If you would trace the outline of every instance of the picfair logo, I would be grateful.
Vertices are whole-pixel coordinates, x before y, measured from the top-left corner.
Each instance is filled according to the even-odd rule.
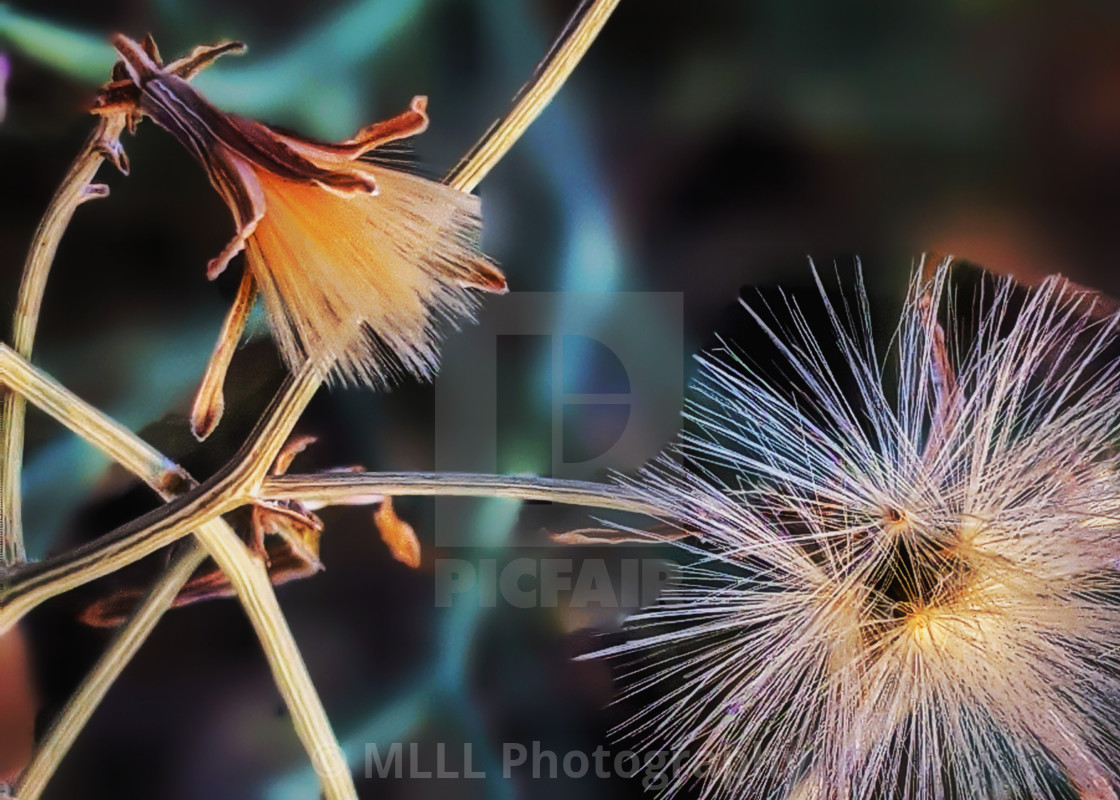
[[[478,326],[470,327],[448,341],[436,383],[435,469],[510,474],[527,473],[576,480],[603,480],[609,470],[633,471],[661,451],[679,429],[684,389],[683,306],[681,293],[515,293],[489,301]],[[436,502],[436,546],[467,546],[481,544],[470,533],[471,501],[439,497]]]

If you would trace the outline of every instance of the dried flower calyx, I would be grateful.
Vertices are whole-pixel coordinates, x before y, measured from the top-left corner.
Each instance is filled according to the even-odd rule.
[[[143,45],[119,34],[114,39],[126,77],[104,87],[93,111],[147,116],[174,135],[199,161],[233,214],[237,233],[207,267],[209,277],[217,276],[241,250],[265,301],[273,331],[288,365],[294,369],[309,361],[343,380],[381,386],[403,371],[425,378],[435,371],[440,324],[454,324],[472,313],[476,300],[473,290],[505,292],[503,274],[476,248],[481,226],[478,198],[422,178],[362,160],[362,156],[387,143],[418,134],[427,127],[426,98],[416,96],[405,113],[362,129],[353,138],[333,145],[278,132],[266,125],[217,110],[186,82],[193,69],[241,46],[231,43],[201,49],[165,67],[150,40]]]

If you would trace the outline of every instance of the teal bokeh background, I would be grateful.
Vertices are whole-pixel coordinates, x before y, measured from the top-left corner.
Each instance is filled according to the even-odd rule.
[[[770,0],[626,0],[562,95],[482,186],[487,250],[504,266],[514,291],[558,292],[554,314],[618,314],[607,294],[600,307],[569,309],[565,292],[682,292],[684,329],[635,318],[631,335],[653,353],[671,336],[686,354],[742,329],[733,303],[744,286],[807,285],[809,255],[824,266],[862,256],[873,298],[888,326],[914,255],[935,247],[1030,281],[1052,271],[1119,295],[1115,228],[1120,205],[1120,9],[1115,4],[974,0],[902,5]],[[0,127],[0,309],[8,316],[31,231],[92,122],[83,110],[112,65],[108,34],[153,32],[166,57],[217,38],[243,38],[251,50],[200,75],[197,85],[221,107],[315,136],[339,137],[403,109],[414,94],[428,94],[433,126],[414,143],[420,168],[443,174],[503,110],[575,5],[567,0],[339,0],[285,3],[166,0],[41,0],[0,6],[0,48],[11,60],[6,117]],[[366,742],[474,744],[475,766],[501,757],[501,742],[536,742],[559,752],[594,749],[628,709],[607,706],[620,687],[609,665],[570,660],[592,648],[593,623],[569,610],[433,606],[434,518],[430,502],[399,502],[425,544],[425,565],[415,573],[389,560],[364,509],[327,510],[323,574],[279,591],[332,719],[360,769]],[[181,420],[237,281],[237,269],[208,284],[203,267],[230,235],[229,215],[190,158],[164,133],[147,123],[125,143],[134,167],[128,179],[105,172],[113,196],[79,209],[52,274],[35,360],[79,394],[138,430],[201,476],[216,468],[246,433],[282,376],[261,320],[235,362],[226,421],[206,448],[196,448]],[[47,797],[304,797],[312,777],[237,604],[215,602],[171,613],[124,676],[60,770]],[[26,479],[29,548],[37,555],[98,535],[153,503],[85,446],[32,413]],[[430,469],[435,449],[433,389],[410,383],[385,396],[340,388],[318,397],[299,429],[322,437],[297,470],[359,462],[374,470]],[[106,638],[73,622],[81,597],[49,603],[31,619],[45,718],[56,710]],[[627,797],[641,793],[637,780],[359,781],[362,793],[380,797]],[[479,558],[547,539],[511,502],[476,502],[461,523]],[[507,440],[523,443],[503,457],[525,469],[549,469],[532,436],[552,415],[543,365],[511,378],[525,403]],[[556,507],[546,527],[560,530],[597,524],[587,512]],[[139,580],[159,567],[157,559],[128,577]]]

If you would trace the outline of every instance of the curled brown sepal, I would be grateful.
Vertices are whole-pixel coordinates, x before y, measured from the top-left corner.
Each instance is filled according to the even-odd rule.
[[[211,434],[221,420],[225,408],[224,385],[229,366],[243,334],[257,293],[255,282],[251,273],[244,272],[237,294],[224,322],[191,408],[190,423],[192,433],[198,441],[203,441]]]
[[[394,510],[391,497],[386,496],[375,513],[374,520],[383,541],[386,545],[394,559],[414,569],[419,568],[421,561],[421,546],[412,526],[400,518]]]
[[[251,549],[268,559],[270,551],[266,547],[266,536],[275,534],[285,539],[289,555],[301,557],[309,569],[314,565],[321,569],[318,557],[322,523],[313,510],[324,505],[292,499],[283,501],[259,502],[253,505]],[[419,567],[421,562],[421,546],[413,528],[396,514],[391,497],[373,494],[352,496],[338,504],[353,505],[380,504],[372,517],[381,537],[394,559],[414,569]],[[294,458],[317,440],[312,436],[298,436],[292,438],[279,453],[271,471],[273,477],[286,474]],[[363,466],[357,465],[329,471],[363,471]]]
[[[128,175],[130,170],[130,164],[119,137],[130,118],[126,115],[108,115],[101,117],[99,125],[95,134],[93,149],[107,160],[123,175]],[[93,199],[88,196],[82,200]]]
[[[108,197],[110,193],[109,185],[98,183],[94,183],[86,186],[83,191],[80,200],[81,204],[90,200]]]
[[[265,560],[276,583],[311,574],[322,569],[319,552],[323,524],[320,518],[297,501],[292,500],[280,502],[260,502],[254,505],[252,511],[252,535],[249,546]],[[288,575],[281,580],[275,580],[278,576],[272,559],[274,550],[265,547],[265,538],[268,534],[283,538],[285,551],[300,565],[299,575]]]
[[[153,38],[148,33],[140,43],[131,42],[143,54],[148,63],[183,80],[188,80],[223,55],[244,52],[246,46],[240,42],[226,40],[213,45],[196,46],[189,54],[164,65]],[[128,113],[130,132],[134,132],[135,125],[142,117],[140,91],[124,62],[118,61],[111,71],[111,80],[99,89],[90,110],[93,114],[106,115]]]
[[[210,180],[232,211],[235,235],[206,268],[209,278],[218,275],[241,251],[261,293],[275,337],[288,366],[295,370],[312,361],[312,366],[343,381],[383,386],[404,372],[427,378],[436,368],[441,330],[471,316],[478,301],[474,291],[506,292],[505,276],[477,248],[481,224],[477,197],[362,158],[383,144],[419,134],[429,125],[425,98],[417,96],[403,114],[366,127],[344,142],[326,143],[273,130],[266,125],[217,110],[185,81],[190,71],[162,65],[154,48],[119,35],[112,40],[121,57],[121,79],[103,90],[102,105],[147,116],[176,137],[203,166]]]
[[[213,45],[200,45],[195,47],[185,56],[175,60],[166,66],[167,71],[187,80],[222,56],[228,54],[240,54],[246,51],[246,45],[240,41],[225,40]],[[150,38],[149,34],[145,41]]]
[[[319,546],[323,525],[321,520],[298,499],[280,501],[258,502],[252,506],[250,548],[269,564],[270,557],[265,545],[266,536],[273,535],[280,536],[293,557],[302,561],[306,568],[312,572],[323,569],[319,559]],[[278,454],[271,470],[273,476],[285,475],[294,458],[317,440],[314,436],[301,435],[291,438]]]

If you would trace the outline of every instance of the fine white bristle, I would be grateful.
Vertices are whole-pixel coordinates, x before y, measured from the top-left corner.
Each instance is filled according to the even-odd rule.
[[[963,318],[945,265],[915,280],[886,360],[872,346],[869,305],[861,279],[852,297],[836,304],[821,287],[824,317],[787,302],[780,327],[751,312],[780,357],[781,380],[771,380],[730,348],[705,357],[695,399],[686,412],[691,427],[675,451],[627,482],[665,512],[668,523],[697,535],[680,582],[635,621],[628,641],[597,654],[624,659],[629,690],[621,701],[642,708],[620,729],[632,750],[668,750],[677,755],[658,783],[670,795],[690,785],[704,798],[905,798],[1069,798],[1115,800],[1120,758],[1120,488],[1114,449],[1120,433],[1120,362],[1111,355],[1118,319],[1094,313],[1092,297],[1055,278],[1028,292],[1005,280],[985,282],[974,318]],[[828,336],[815,336],[811,321],[828,319]]]

